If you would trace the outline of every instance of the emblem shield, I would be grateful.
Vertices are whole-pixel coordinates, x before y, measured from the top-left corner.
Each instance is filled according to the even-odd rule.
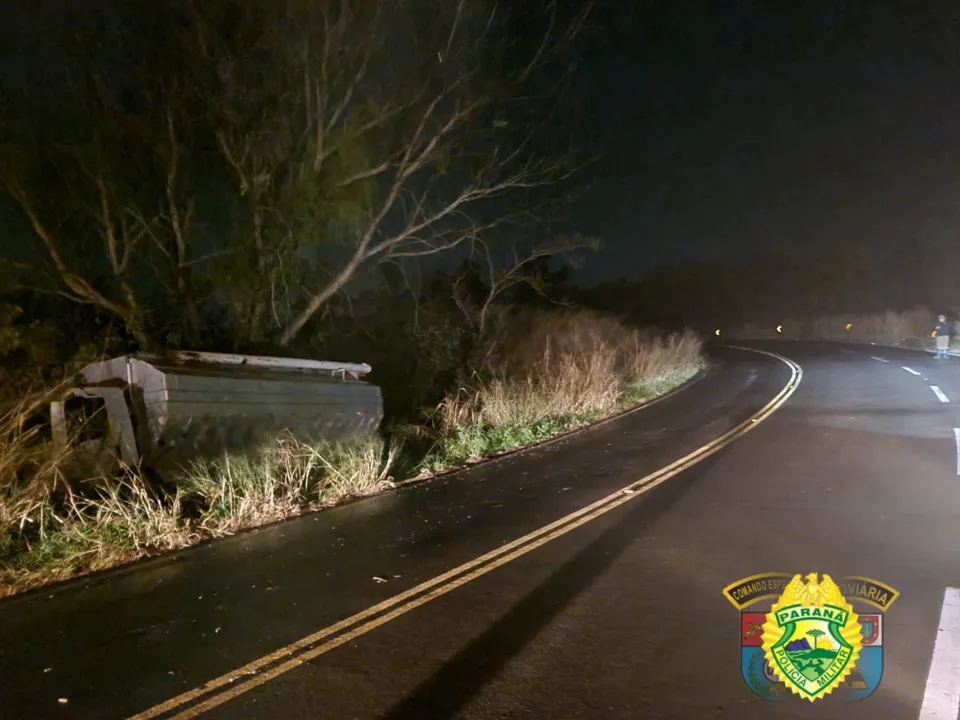
[[[724,588],[723,594],[738,610],[739,661],[741,679],[753,694],[767,701],[785,701],[795,696],[811,702],[831,694],[850,701],[864,699],[874,693],[883,677],[884,614],[900,594],[897,590],[879,581],[859,576],[844,576],[839,587],[826,573],[821,583],[818,572],[807,574],[805,583],[799,574],[765,573],[744,578]],[[765,613],[749,607],[765,600],[774,600],[773,607]]]
[[[763,646],[766,657],[776,675],[795,693],[812,702],[829,694],[848,678],[859,657],[862,635],[858,617],[828,574],[824,574],[821,583],[817,572],[806,575],[806,585],[799,574],[795,575],[767,616],[763,629]]]
[[[792,694],[773,671],[765,657],[762,646],[762,626],[766,619],[765,613],[744,611],[740,615],[741,677],[752,693],[768,701],[784,701]],[[853,669],[845,680],[837,687],[836,694],[848,700],[861,700],[871,695],[880,684],[883,674],[883,613],[860,614],[861,632],[863,637],[859,656]]]
[[[883,613],[873,613],[860,615],[861,631],[862,635],[861,648],[854,671],[838,687],[839,693],[842,697],[852,700],[858,700],[866,698],[874,692],[881,682],[883,674]]]
[[[790,696],[790,692],[774,673],[767,660],[762,645],[763,624],[767,620],[764,612],[740,612],[741,674],[743,681],[752,692],[765,700],[774,701],[784,701]]]

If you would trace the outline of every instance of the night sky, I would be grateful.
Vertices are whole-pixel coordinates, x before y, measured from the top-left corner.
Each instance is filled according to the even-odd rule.
[[[747,259],[760,253],[827,253],[858,243],[881,262],[895,263],[925,251],[949,259],[960,225],[960,14],[953,3],[922,1],[857,3],[702,0],[598,0],[578,56],[575,92],[581,103],[580,147],[602,159],[583,179],[587,190],[574,210],[571,227],[604,240],[605,252],[592,255],[580,277],[589,282],[621,275],[637,277],[660,265],[686,260],[721,261]],[[36,74],[38,89],[58,58],[29,4],[17,2],[3,26],[0,80],[25,82],[24,68]],[[50,1],[42,9],[56,14],[61,3]]]
[[[613,0],[597,8],[591,48],[584,53],[582,80],[598,148],[607,156],[592,191],[577,210],[576,223],[582,230],[604,237],[608,251],[590,261],[585,275],[595,280],[683,260],[723,260],[747,258],[760,252],[830,252],[857,242],[882,261],[896,262],[917,243],[951,243],[960,231],[960,11],[934,2],[655,2],[618,10]]]

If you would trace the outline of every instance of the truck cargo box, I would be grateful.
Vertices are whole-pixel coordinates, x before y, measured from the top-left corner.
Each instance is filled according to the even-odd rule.
[[[157,470],[171,469],[192,460],[217,456],[225,451],[240,452],[250,450],[286,431],[303,440],[337,440],[375,433],[382,418],[382,396],[378,387],[360,379],[372,370],[369,365],[260,356],[194,352],[173,352],[161,355],[136,354],[91,364],[80,370],[87,386],[123,388],[139,458]]]

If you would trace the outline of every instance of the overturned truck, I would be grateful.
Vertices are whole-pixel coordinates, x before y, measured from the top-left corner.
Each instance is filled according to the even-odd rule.
[[[383,415],[381,389],[361,379],[372,370],[369,365],[261,356],[182,351],[158,355],[141,354],[119,357],[85,366],[80,372],[80,382],[48,406],[52,445],[79,455],[101,467],[117,457],[127,465],[148,468],[169,480],[188,463],[228,453],[250,452],[286,432],[303,441],[320,440],[335,441],[375,434]]]

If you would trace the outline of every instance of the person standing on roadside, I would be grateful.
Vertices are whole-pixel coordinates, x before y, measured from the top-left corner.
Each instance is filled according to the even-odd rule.
[[[936,340],[936,358],[947,358],[952,332],[952,323],[946,319],[945,315],[942,314],[938,316],[938,323],[935,329],[934,333]]]

